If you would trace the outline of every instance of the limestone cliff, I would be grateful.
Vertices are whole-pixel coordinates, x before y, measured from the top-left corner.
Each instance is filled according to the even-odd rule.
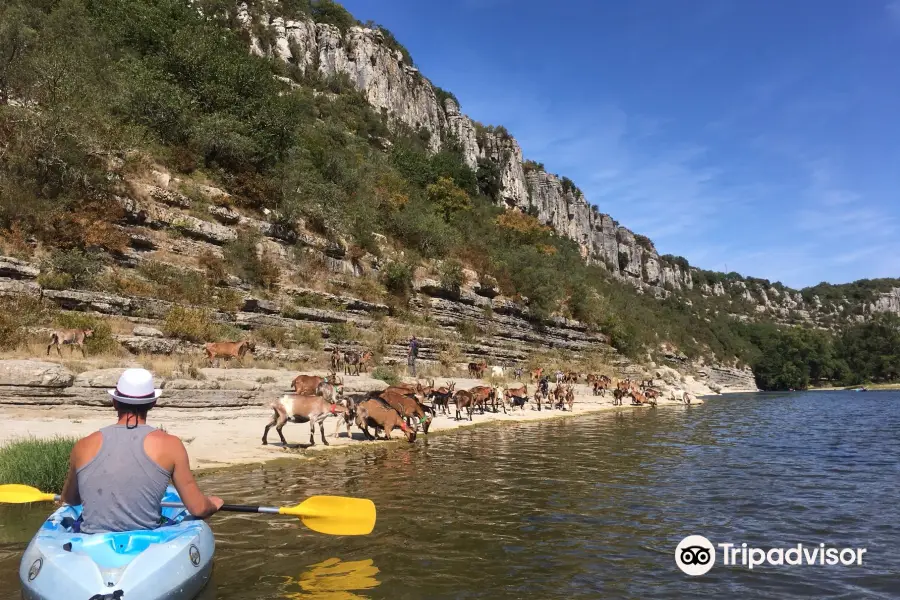
[[[392,123],[427,132],[428,146],[436,152],[451,140],[459,145],[467,164],[475,170],[481,161],[490,161],[498,167],[501,187],[497,200],[507,209],[526,211],[579,245],[585,262],[604,266],[612,275],[658,297],[694,290],[707,297],[723,299],[726,311],[746,319],[750,315],[769,316],[783,322],[814,322],[825,325],[836,319],[858,319],[867,314],[889,311],[900,314],[900,291],[879,294],[872,302],[848,312],[850,301],[822,303],[816,297],[806,302],[799,292],[748,279],[750,285],[739,279],[705,281],[705,273],[688,266],[685,260],[660,256],[650,240],[627,229],[597,207],[569,179],[547,172],[540,164],[525,160],[520,144],[502,127],[485,127],[464,114],[453,96],[435,87],[387,37],[381,29],[356,25],[345,30],[304,17],[293,19],[269,16],[264,9],[279,3],[274,0],[255,4],[252,12],[246,2],[238,6],[238,19],[250,37],[251,52],[272,56],[295,65],[303,73],[325,77],[344,76],[360,90],[374,108],[387,116]],[[258,37],[260,28],[269,33],[265,42]]]
[[[500,202],[509,209],[536,210],[539,219],[579,244],[586,261],[604,265],[615,274],[651,288],[660,296],[665,288],[692,288],[691,276],[676,266],[662,262],[654,249],[642,247],[630,231],[618,225],[609,215],[600,213],[576,187],[563,185],[563,179],[542,169],[528,169],[520,145],[505,129],[484,127],[465,115],[452,97],[445,97],[414,67],[406,62],[402,53],[386,44],[384,34],[378,29],[356,26],[343,32],[333,25],[316,23],[309,19],[285,20],[264,15],[256,18],[272,32],[274,40],[266,47],[260,39],[251,36],[251,50],[259,54],[270,54],[294,65],[305,75],[313,71],[322,77],[345,76],[363,93],[372,106],[387,115],[393,122],[428,132],[428,147],[437,152],[450,138],[458,142],[468,165],[476,169],[480,159],[497,164],[501,178]],[[239,12],[239,18],[248,31],[253,31],[254,19],[244,4]]]

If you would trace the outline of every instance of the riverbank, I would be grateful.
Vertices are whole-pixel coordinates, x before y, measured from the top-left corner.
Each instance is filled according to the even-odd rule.
[[[272,413],[268,408],[257,406],[208,410],[170,408],[156,408],[150,414],[150,423],[180,437],[187,447],[193,469],[210,469],[265,462],[278,459],[320,456],[320,452],[373,443],[406,443],[398,431],[394,432],[396,442],[367,442],[354,426],[351,439],[343,426],[339,438],[332,438],[338,420],[329,418],[324,425],[329,446],[323,445],[317,430],[315,446],[305,447],[309,440],[309,425],[289,423],[283,429],[289,447],[281,445],[274,430],[270,431],[270,443],[266,446],[261,445],[262,432]],[[0,438],[0,445],[26,437],[49,438],[60,435],[83,436],[111,423],[113,419],[111,408],[76,406],[7,406],[0,407],[0,418],[4,423]],[[608,411],[654,410],[650,407],[612,406],[612,397],[600,398],[578,394],[573,411],[517,409],[508,414],[498,413],[475,414],[472,421],[456,421],[451,417],[440,415],[431,423],[430,432],[446,431],[480,424],[545,420]],[[662,400],[658,406],[684,406],[669,400]],[[468,387],[468,383],[461,380],[460,388]]]
[[[806,391],[853,391],[859,388],[864,388],[868,391],[885,390],[900,390],[900,382],[894,382],[892,383],[864,384],[857,386],[831,386],[811,387]]]

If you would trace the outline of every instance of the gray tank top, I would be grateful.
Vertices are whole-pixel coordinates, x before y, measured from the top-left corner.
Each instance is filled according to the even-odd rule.
[[[79,490],[83,505],[81,532],[87,533],[118,532],[133,530],[153,529],[159,526],[161,501],[172,475],[146,455],[143,445],[145,437],[156,428],[143,424],[129,430],[125,425],[111,425],[100,430],[103,438],[100,450],[94,458],[76,472]]]

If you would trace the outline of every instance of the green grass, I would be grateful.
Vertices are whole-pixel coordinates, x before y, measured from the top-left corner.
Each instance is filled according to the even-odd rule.
[[[0,483],[15,483],[33,486],[45,492],[60,493],[67,474],[69,457],[73,446],[78,438],[59,436],[51,439],[26,438],[15,440],[0,448]]]

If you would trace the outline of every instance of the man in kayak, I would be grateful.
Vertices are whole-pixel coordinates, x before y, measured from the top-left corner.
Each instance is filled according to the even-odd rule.
[[[69,470],[62,494],[62,501],[71,505],[83,504],[81,533],[116,532],[157,528],[160,523],[161,501],[170,479],[190,514],[199,518],[206,518],[217,512],[224,502],[218,497],[206,496],[201,492],[191,472],[187,452],[180,439],[146,424],[147,414],[161,394],[161,390],[154,389],[152,374],[144,369],[128,369],[120,376],[115,390],[108,390],[118,417],[117,422],[78,441],[71,452]]]

